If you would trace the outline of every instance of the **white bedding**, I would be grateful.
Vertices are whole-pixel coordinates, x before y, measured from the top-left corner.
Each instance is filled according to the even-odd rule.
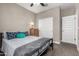
[[[5,39],[3,39],[2,46],[2,50],[5,54],[7,56],[13,56],[15,49],[21,46],[29,43],[37,40],[41,38],[42,37],[29,36],[27,36],[27,37],[19,39],[18,38],[9,40]]]

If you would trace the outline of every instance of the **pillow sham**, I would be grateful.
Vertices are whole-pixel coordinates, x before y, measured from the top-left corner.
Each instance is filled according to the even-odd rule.
[[[3,32],[3,38],[6,39],[7,39],[7,37],[6,32]]]
[[[16,38],[16,35],[19,33],[24,33],[26,37],[27,35],[28,37],[28,32],[27,31],[25,32],[8,32],[4,33],[6,34],[6,37],[8,40]]]
[[[16,36],[16,38],[22,38],[26,37],[24,33],[17,33]]]
[[[8,40],[16,38],[16,36],[17,32],[6,32],[7,38]]]
[[[28,37],[28,32],[17,32],[20,33],[24,33],[26,37],[27,35]]]

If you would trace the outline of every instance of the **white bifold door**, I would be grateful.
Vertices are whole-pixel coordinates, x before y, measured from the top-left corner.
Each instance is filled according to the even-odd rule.
[[[53,19],[54,18],[51,17],[47,18],[39,19],[38,23],[39,31],[39,36],[49,38],[53,38]]]
[[[77,16],[74,15],[70,16],[62,17],[62,42],[73,43],[71,44],[76,44],[76,17]]]

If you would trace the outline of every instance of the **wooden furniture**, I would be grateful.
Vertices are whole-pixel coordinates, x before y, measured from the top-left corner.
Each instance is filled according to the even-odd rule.
[[[2,43],[2,35],[4,34],[0,33],[0,49],[1,51]]]
[[[31,28],[30,31],[30,35],[33,36],[39,36],[39,30],[35,28]]]
[[[5,55],[1,50],[2,45],[2,41],[3,33],[0,33],[0,56],[5,56]]]

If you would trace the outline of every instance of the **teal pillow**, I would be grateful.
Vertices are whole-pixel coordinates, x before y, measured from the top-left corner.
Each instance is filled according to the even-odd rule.
[[[16,38],[22,38],[26,37],[24,33],[18,33],[17,35],[16,33]]]

